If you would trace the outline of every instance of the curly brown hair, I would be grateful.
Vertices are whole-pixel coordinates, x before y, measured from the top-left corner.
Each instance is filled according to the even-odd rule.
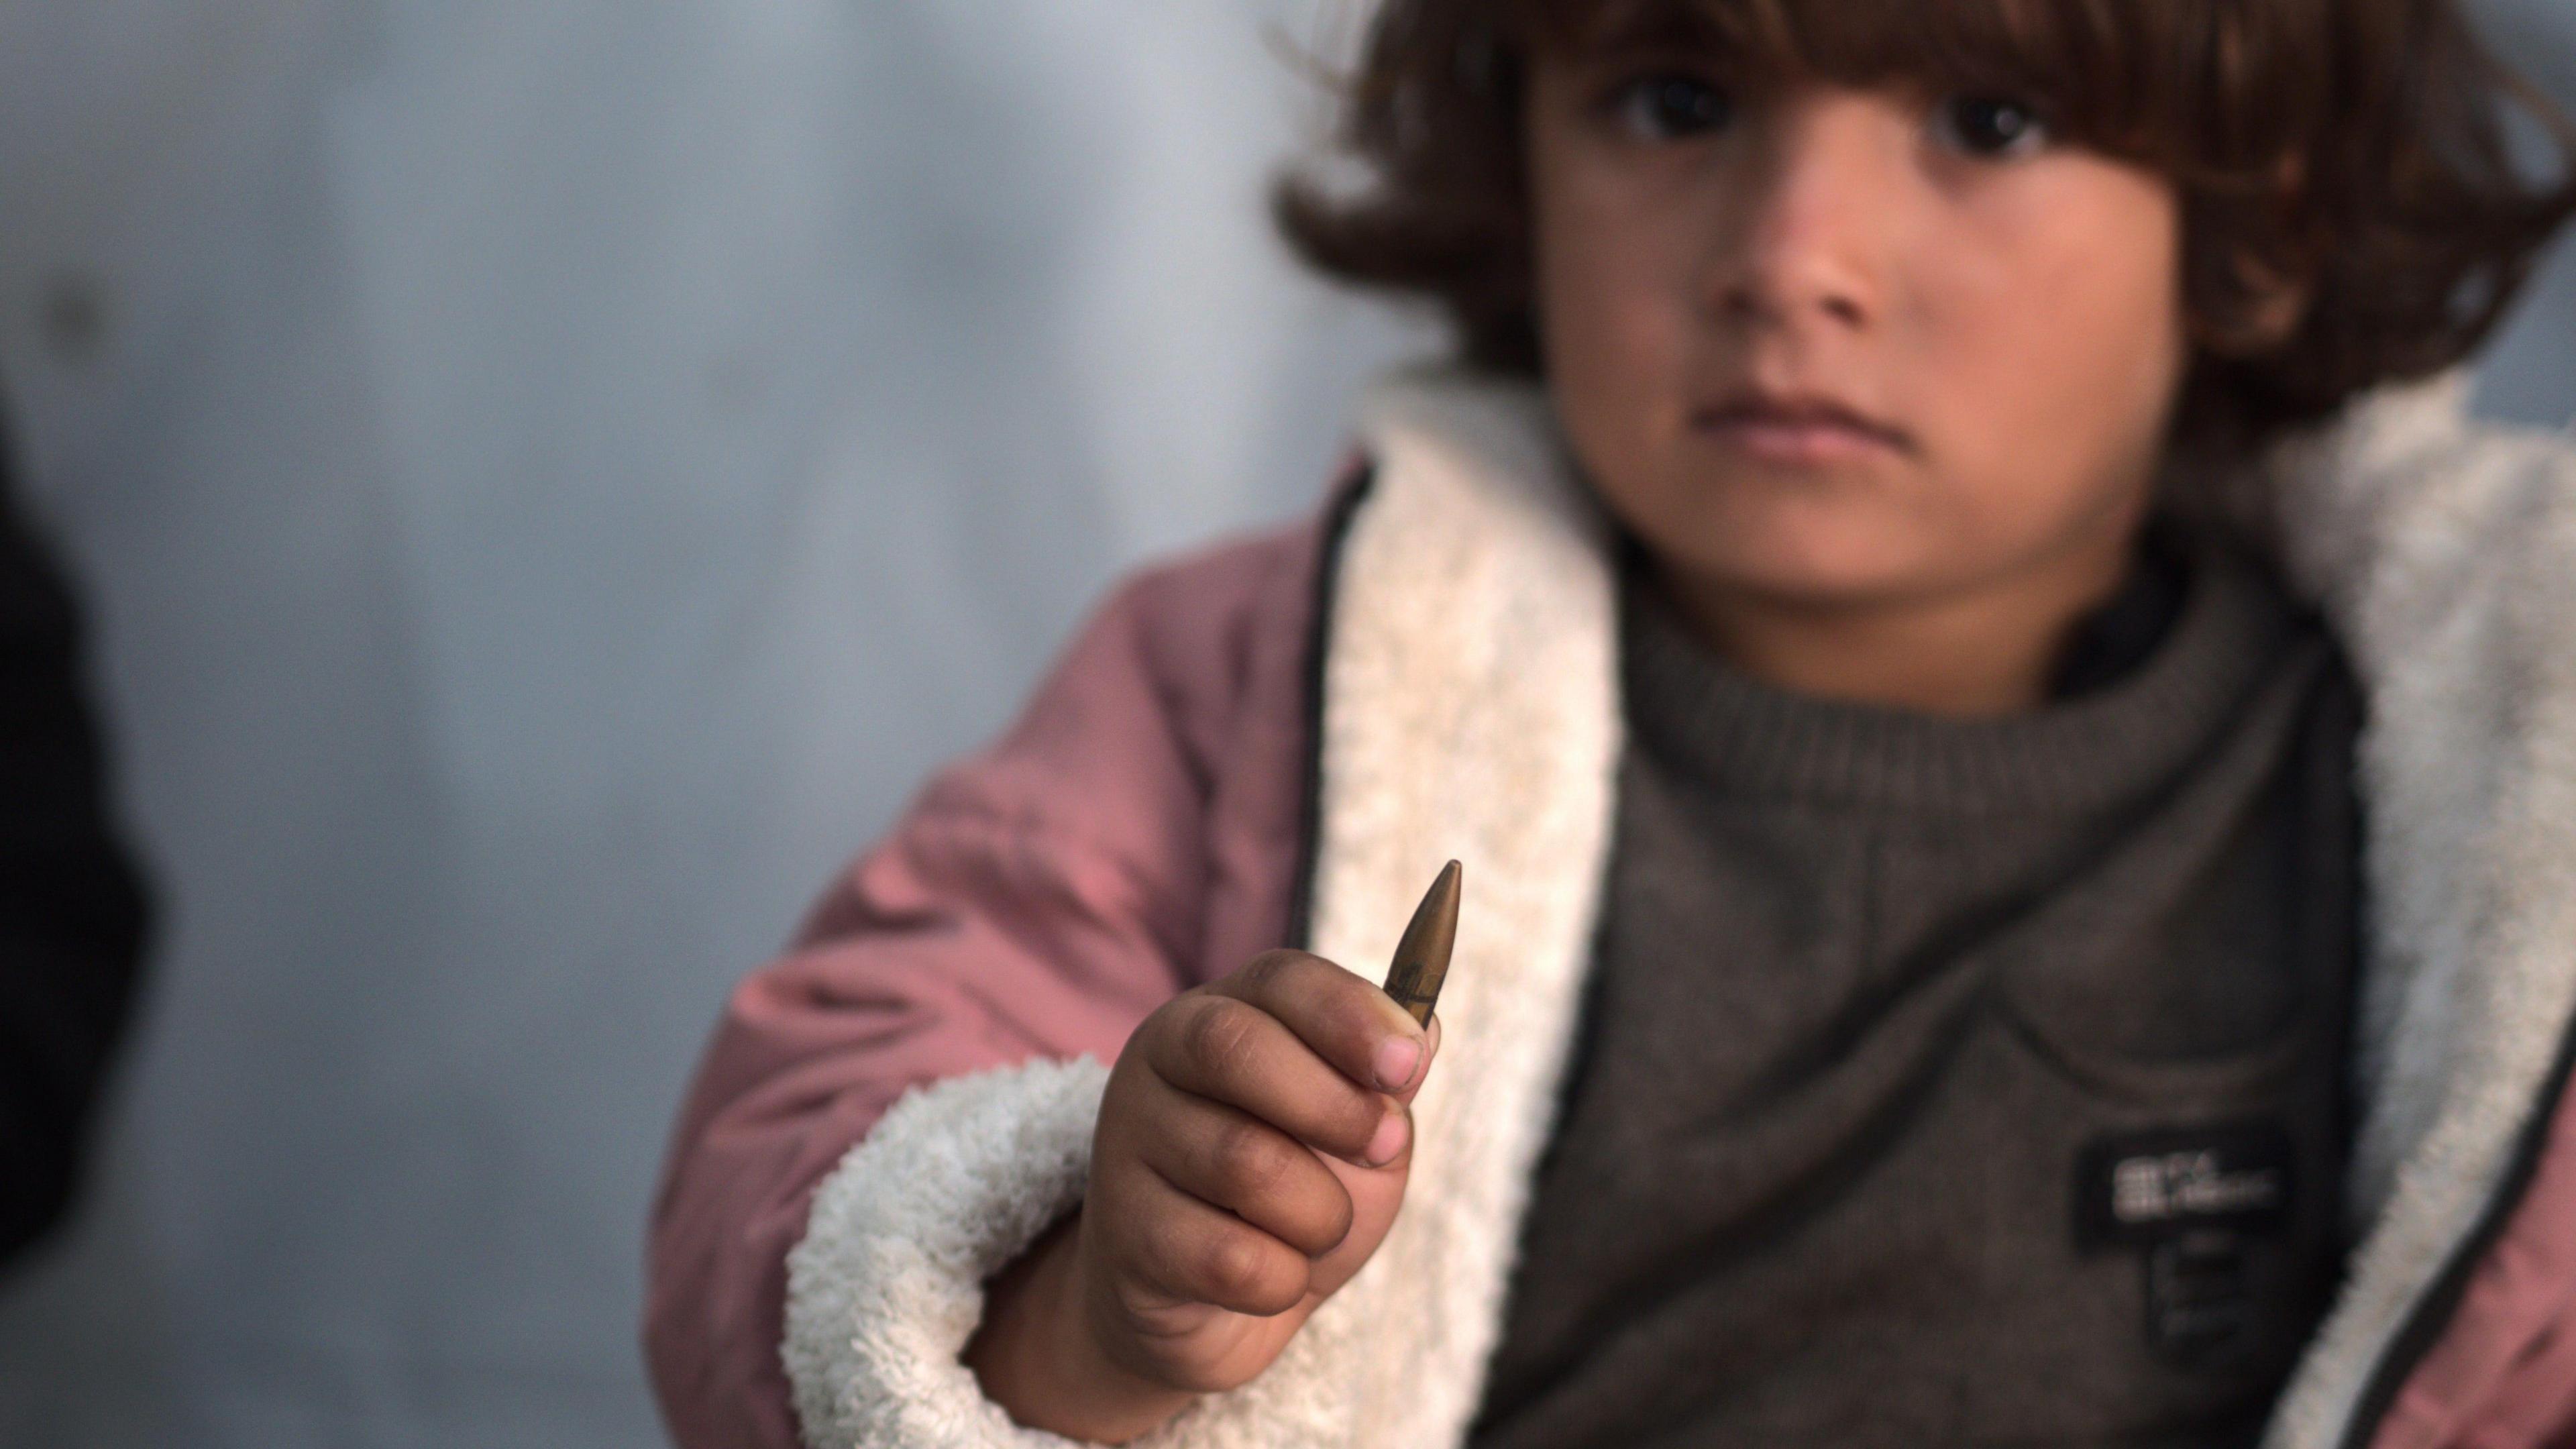
[[[2238,448],[2327,415],[2363,388],[2437,372],[2469,356],[2510,304],[2551,235],[2576,209],[2576,123],[2482,48],[2455,0],[1383,0],[1343,99],[1339,143],[1369,178],[1360,194],[1339,193],[1313,172],[1291,172],[1273,198],[1280,228],[1305,260],[1332,277],[1439,303],[1469,363],[1532,376],[1540,373],[1519,98],[1528,55],[1608,27],[1683,22],[1743,68],[1859,87],[1903,81],[2010,95],[2038,106],[2069,140],[2156,169],[2178,187],[2185,224],[2183,293],[2196,351],[2178,430],[2205,444]],[[2302,302],[2286,340],[2277,324],[2284,295]]]

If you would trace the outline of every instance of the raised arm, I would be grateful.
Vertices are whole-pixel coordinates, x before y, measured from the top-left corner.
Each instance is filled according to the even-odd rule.
[[[909,1089],[1039,1059],[1112,1058],[1137,1024],[1176,993],[1228,971],[1283,933],[1301,797],[1304,633],[1314,575],[1311,529],[1227,549],[1137,580],[1101,610],[1002,741],[936,779],[887,838],[852,868],[813,915],[791,954],[749,977],[731,998],[680,1119],[653,1222],[646,1332],[648,1357],[665,1416],[682,1446],[794,1446],[799,1440],[781,1348],[790,1252],[806,1237],[817,1188]]]

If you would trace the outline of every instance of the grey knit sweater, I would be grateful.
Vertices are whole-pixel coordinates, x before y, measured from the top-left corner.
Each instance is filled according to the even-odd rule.
[[[2083,691],[2021,718],[1965,723],[1800,698],[1758,685],[1703,652],[1639,585],[1629,588],[1623,673],[1631,731],[1604,922],[1579,1053],[1535,1192],[1476,1443],[1484,1449],[1675,1445],[2224,1444],[2253,1436],[2341,1269],[2335,1205],[2346,1132],[2341,1089],[2358,898],[2354,688],[2331,645],[2254,562],[2205,537],[2181,541],[2097,622],[2095,646],[2064,675]]]

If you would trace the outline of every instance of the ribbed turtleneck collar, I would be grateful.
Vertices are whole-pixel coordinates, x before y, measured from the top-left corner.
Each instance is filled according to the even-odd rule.
[[[2015,716],[1970,721],[1799,695],[1753,680],[1700,644],[1637,568],[1628,568],[1623,588],[1623,689],[1636,743],[1685,776],[1729,794],[1931,812],[2086,812],[2129,800],[2181,768],[2222,728],[2295,633],[2292,607],[2257,564],[2213,537],[2181,542],[2187,574],[2180,614],[2142,662],[2098,689]]]

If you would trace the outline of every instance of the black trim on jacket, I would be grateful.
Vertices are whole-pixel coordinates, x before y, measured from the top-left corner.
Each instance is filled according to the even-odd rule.
[[[1287,926],[1287,941],[1298,950],[1311,949],[1315,879],[1321,853],[1322,795],[1322,737],[1326,699],[1326,673],[1344,548],[1360,508],[1374,487],[1375,462],[1364,458],[1353,462],[1326,507],[1318,553],[1304,666],[1303,701],[1305,730],[1298,844]]]

